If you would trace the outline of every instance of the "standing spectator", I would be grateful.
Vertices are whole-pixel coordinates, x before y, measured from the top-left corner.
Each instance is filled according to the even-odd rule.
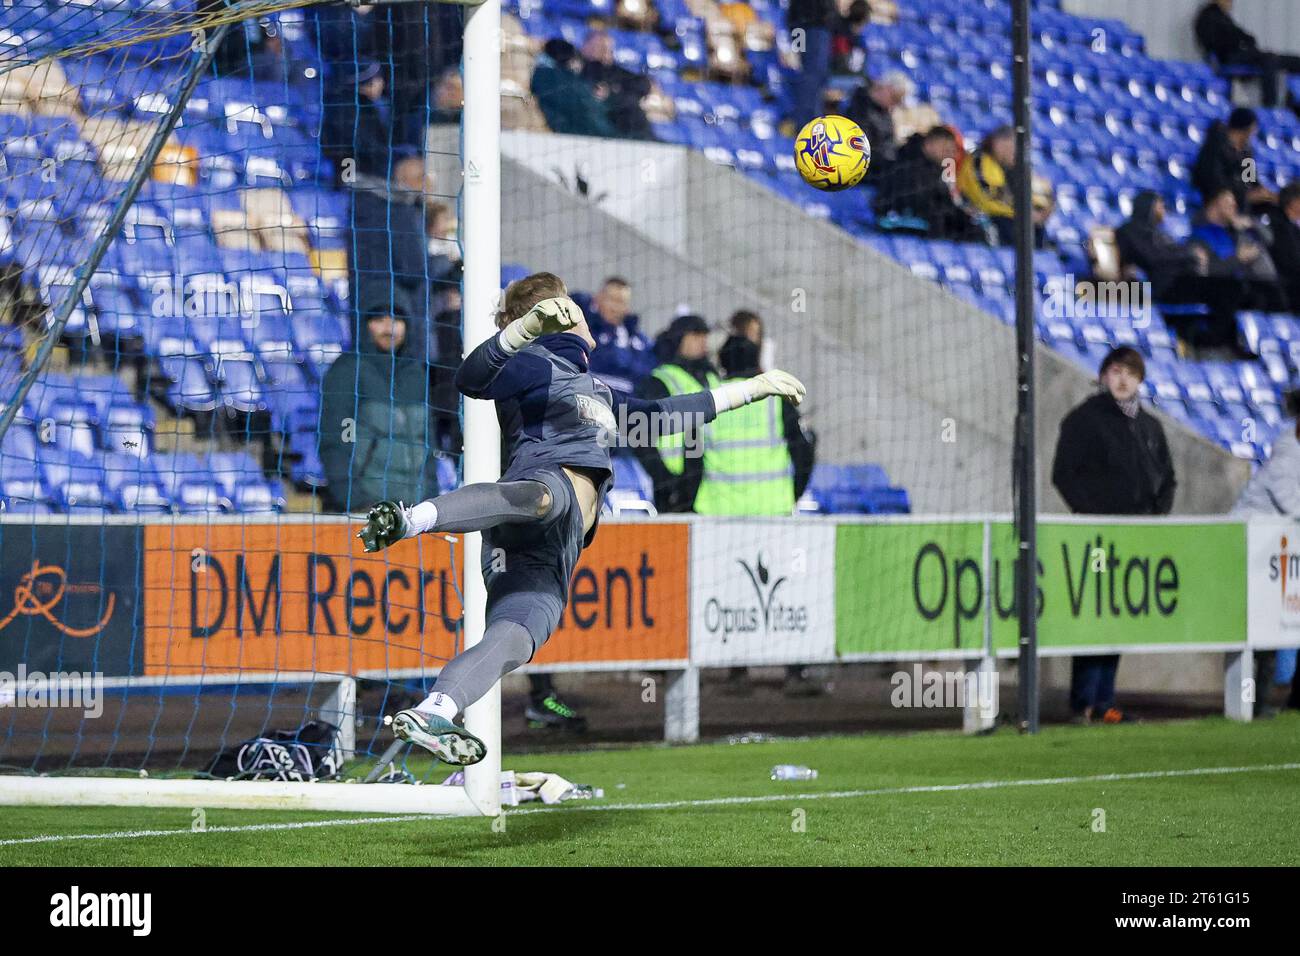
[[[1234,517],[1248,518],[1254,516],[1300,520],[1300,419],[1296,419],[1298,393],[1290,392],[1286,397],[1288,418],[1274,441],[1270,457],[1256,472],[1245,487],[1231,512]],[[1255,652],[1256,687],[1260,689],[1256,704],[1261,715],[1270,715],[1274,710],[1268,702],[1275,672],[1276,652]],[[1287,707],[1300,709],[1300,679],[1293,679]]]
[[[383,297],[361,309],[355,349],[339,356],[322,378],[319,429],[319,453],[328,481],[324,502],[331,511],[347,512],[383,499],[419,501],[437,494],[435,421],[429,406],[430,381],[427,363],[407,355],[409,313],[402,302]]]
[[[393,148],[393,139],[389,106],[384,99],[385,82],[381,65],[373,61],[359,63],[350,82],[332,86],[327,92],[320,138],[321,152],[335,163],[336,181],[339,185],[351,185],[358,173],[387,179]]]
[[[591,88],[596,98],[604,103],[609,120],[620,135],[631,139],[650,140],[655,139],[641,102],[652,91],[649,76],[633,73],[617,65],[615,61],[613,40],[605,30],[597,28],[589,33],[582,47],[583,65],[581,75]]]
[[[427,334],[427,305],[431,292],[428,270],[425,201],[433,192],[432,177],[422,156],[409,147],[394,148],[391,178],[360,173],[352,185],[353,229],[349,250],[354,301],[372,304],[399,301],[415,311],[408,332],[413,356],[426,357],[417,343],[423,343]]]
[[[1256,38],[1232,19],[1233,0],[1210,0],[1198,13],[1194,25],[1197,40],[1204,51],[1215,58],[1221,66],[1251,66],[1260,69],[1261,95],[1264,107],[1280,106],[1280,73],[1300,73],[1300,57],[1260,50]]]
[[[862,36],[864,29],[870,21],[870,8],[866,0],[852,0],[846,14],[838,18],[832,37],[831,52],[831,72],[838,75],[861,75],[865,69],[866,57]]]
[[[911,100],[915,87],[909,77],[900,71],[893,71],[878,80],[870,80],[858,86],[843,109],[844,115],[860,126],[871,144],[872,154],[871,168],[875,176],[887,170],[898,156],[898,146],[893,111]]]
[[[896,162],[876,179],[877,192],[874,206],[880,228],[915,231],[930,238],[960,241],[977,241],[981,234],[967,212],[955,202],[953,194],[958,156],[958,144],[953,131],[943,126],[937,126],[922,134],[914,134],[901,148]]]
[[[452,68],[445,71],[437,80],[434,87],[433,99],[427,119],[427,125],[456,124],[460,122],[464,101],[463,79],[458,68]]]
[[[1062,423],[1053,466],[1052,481],[1071,511],[1078,514],[1143,515],[1167,515],[1172,507],[1176,483],[1172,461],[1162,427],[1156,418],[1141,408],[1139,390],[1146,372],[1141,353],[1127,346],[1111,350],[1100,367],[1101,392],[1083,402],[1066,416]],[[1119,655],[1072,658],[1071,699],[1072,712],[1082,721],[1120,722],[1125,716],[1115,705],[1114,687]]]
[[[608,116],[605,104],[600,101],[580,75],[584,63],[575,47],[563,39],[555,38],[546,42],[543,52],[537,57],[530,88],[552,132],[605,137],[613,137],[618,134]]]
[[[1204,203],[1208,204],[1213,196],[1225,189],[1231,190],[1241,211],[1245,211],[1254,206],[1268,205],[1276,201],[1276,195],[1254,179],[1256,166],[1253,148],[1253,140],[1258,128],[1256,112],[1248,108],[1240,107],[1233,110],[1226,123],[1215,121],[1208,130],[1191,172],[1191,184],[1200,192]]]
[[[1300,309],[1300,182],[1290,182],[1279,194],[1278,207],[1271,216],[1270,222],[1273,238],[1270,248],[1271,257],[1284,286],[1283,290],[1291,309]]]
[[[597,343],[590,361],[590,370],[613,389],[632,393],[639,382],[654,369],[656,363],[653,342],[639,330],[639,317],[632,312],[630,283],[622,277],[615,276],[606,279],[597,293],[588,303],[583,303],[591,332]]]
[[[636,394],[645,399],[657,399],[718,387],[720,379],[708,356],[708,325],[701,316],[689,314],[677,317],[656,340],[655,353],[660,363],[638,386]],[[664,513],[680,513],[692,511],[703,472],[701,456],[702,434],[693,427],[680,433],[661,437],[654,445],[633,447],[633,451],[653,482],[656,511]]]
[[[790,0],[785,19],[792,45],[800,57],[799,67],[791,81],[791,111],[786,120],[795,132],[822,112],[823,92],[830,77],[832,33],[840,18],[835,0]]]

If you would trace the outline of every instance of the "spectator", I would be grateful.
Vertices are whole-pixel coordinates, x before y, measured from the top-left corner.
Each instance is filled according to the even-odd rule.
[[[1163,230],[1166,209],[1162,196],[1152,191],[1143,191],[1134,199],[1132,217],[1116,230],[1115,236],[1122,267],[1142,269],[1150,283],[1154,302],[1165,304],[1203,303],[1210,309],[1209,321],[1203,324],[1196,318],[1168,317],[1182,339],[1192,346],[1228,346],[1235,342],[1236,311],[1241,290],[1240,282],[1227,275],[1209,276],[1210,255],[1205,247],[1196,243],[1180,244]]]
[[[1296,420],[1297,392],[1289,392],[1286,397],[1288,418],[1274,441],[1270,457],[1256,472],[1244,488],[1231,512],[1233,516],[1245,519],[1254,516],[1300,520],[1300,420]],[[1261,689],[1256,702],[1261,716],[1275,712],[1268,699],[1273,682],[1276,652],[1257,652],[1255,656],[1256,686]],[[1300,679],[1293,679],[1287,707],[1300,709]]]
[[[464,102],[463,81],[458,67],[443,71],[435,83],[432,102],[427,120],[428,125],[447,124],[459,124]]]
[[[408,355],[409,312],[401,302],[382,297],[360,310],[355,350],[342,354],[323,375],[319,427],[319,453],[328,481],[324,502],[331,511],[345,512],[387,499],[419,502],[437,494],[435,423],[428,404],[430,385],[428,365]]]
[[[832,32],[840,20],[836,0],[789,0],[785,24],[791,36],[793,49],[800,54],[799,67],[791,81],[791,113],[786,119],[795,132],[822,112],[823,92],[830,76]]]
[[[656,340],[655,352],[660,364],[639,383],[636,394],[641,398],[656,399],[714,388],[720,384],[720,379],[708,356],[708,325],[701,316],[690,314],[677,317]],[[691,512],[702,476],[701,435],[694,428],[681,433],[662,437],[654,445],[634,447],[633,452],[646,470],[654,486],[655,507],[659,512],[674,513]]]
[[[321,152],[335,163],[336,182],[341,185],[351,185],[359,174],[388,178],[393,139],[389,107],[384,98],[385,82],[381,66],[374,62],[363,62],[358,64],[352,80],[328,91],[320,137]]]
[[[1225,188],[1232,191],[1239,209],[1244,211],[1255,205],[1266,205],[1277,201],[1273,192],[1258,184],[1254,177],[1256,169],[1252,142],[1258,127],[1257,117],[1253,110],[1241,107],[1233,110],[1226,124],[1217,121],[1210,126],[1191,172],[1192,185],[1201,193],[1204,204],[1208,204],[1211,198]]]
[[[1256,38],[1232,19],[1233,0],[1211,0],[1199,11],[1194,24],[1195,34],[1202,49],[1222,66],[1250,66],[1260,69],[1261,95],[1264,107],[1280,106],[1280,73],[1300,73],[1300,57],[1260,50]]]
[[[1190,241],[1205,251],[1208,257],[1208,276],[1235,280],[1238,289],[1237,308],[1245,309],[1256,308],[1279,312],[1286,307],[1276,268],[1267,250],[1272,238],[1270,233],[1251,218],[1240,213],[1232,190],[1224,187],[1216,194],[1211,194],[1203,210],[1194,222]]]
[[[432,178],[423,157],[407,146],[394,149],[391,179],[360,173],[352,185],[353,231],[349,249],[354,301],[372,303],[401,301],[416,310],[408,334],[411,343],[425,342],[430,286],[429,264],[426,254],[426,198],[433,194]],[[426,358],[412,345],[411,356]]]
[[[954,133],[946,127],[937,126],[924,133],[914,134],[900,149],[896,162],[876,179],[877,193],[874,203],[878,224],[881,228],[916,231],[931,238],[971,242],[980,238],[980,232],[967,212],[956,203],[953,195],[958,155],[958,145]]]
[[[606,137],[615,137],[617,133],[607,114],[606,105],[599,100],[581,77],[582,59],[573,45],[562,39],[556,38],[546,42],[543,53],[538,56],[531,81],[530,88],[551,130],[558,133]]]
[[[631,312],[631,284],[624,278],[615,276],[606,279],[601,288],[585,308],[590,330],[597,343],[590,360],[590,370],[613,389],[633,393],[637,383],[655,368],[654,344],[639,329],[639,317]]]
[[[694,502],[694,510],[701,514],[728,515],[789,515],[808,484],[813,466],[813,443],[800,427],[798,410],[789,402],[766,400],[746,407],[745,414],[720,429],[715,421],[704,440],[703,475]],[[719,358],[724,382],[749,378],[760,373],[760,344],[747,336],[732,334],[721,347]]]
[[[866,62],[866,57],[862,34],[871,17],[870,8],[866,0],[852,0],[845,15],[839,17],[832,35],[831,52],[831,73],[839,75],[862,75]]]
[[[1071,411],[1062,422],[1052,472],[1052,481],[1071,511],[1078,514],[1119,515],[1165,515],[1172,509],[1176,484],[1173,466],[1163,429],[1157,419],[1141,408],[1139,390],[1146,372],[1142,355],[1130,347],[1113,349],[1102,362],[1099,377],[1103,390]],[[1116,723],[1125,717],[1115,705],[1114,687],[1119,655],[1092,656],[1072,659],[1071,707],[1078,720]]]
[[[1284,284],[1283,291],[1292,310],[1300,307],[1300,180],[1287,185],[1279,194],[1278,207],[1271,215],[1270,222],[1273,238],[1270,248],[1271,258]]]
[[[649,76],[633,73],[617,65],[615,61],[613,40],[605,30],[597,28],[589,33],[582,46],[582,77],[591,88],[597,99],[604,103],[609,120],[620,135],[631,139],[650,140],[655,139],[641,102],[652,91]]]
[[[872,147],[872,173],[880,176],[897,158],[898,146],[893,111],[911,100],[915,87],[909,77],[900,71],[893,71],[878,80],[870,80],[856,89],[843,109],[844,115],[858,124],[866,135]]]

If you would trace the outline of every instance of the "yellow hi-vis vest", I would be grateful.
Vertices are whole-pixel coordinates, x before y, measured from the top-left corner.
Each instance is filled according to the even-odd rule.
[[[786,442],[780,397],[770,397],[721,414],[711,425],[711,430],[704,442],[703,477],[695,499],[695,513],[717,515],[789,515],[795,508],[793,465]]]
[[[666,386],[669,396],[689,394],[703,390],[700,383],[684,369],[675,364],[664,364],[655,368],[650,374]],[[684,431],[675,434],[661,435],[656,441],[655,446],[669,472],[675,475],[681,475],[684,471],[685,449]],[[713,388],[720,384],[720,380],[713,372],[708,372],[706,376],[707,388]]]

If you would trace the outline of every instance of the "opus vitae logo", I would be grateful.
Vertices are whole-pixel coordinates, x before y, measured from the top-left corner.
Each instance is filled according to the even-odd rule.
[[[74,884],[67,893],[56,893],[51,898],[50,925],[57,928],[96,928],[107,927],[130,928],[134,937],[150,936],[152,925],[152,894],[145,892],[130,893],[92,892],[84,891]]]
[[[767,635],[806,632],[810,623],[807,604],[786,601],[779,593],[788,580],[787,576],[775,574],[760,550],[752,564],[742,559],[737,560],[744,571],[752,588],[752,595],[736,600],[714,597],[709,598],[705,606],[705,626],[711,633],[721,632],[724,641],[732,637],[760,633]]]

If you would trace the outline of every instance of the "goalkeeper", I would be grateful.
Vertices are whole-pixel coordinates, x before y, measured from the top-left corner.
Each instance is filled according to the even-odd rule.
[[[601,504],[614,479],[609,448],[618,443],[618,421],[628,424],[640,418],[664,431],[711,421],[717,414],[771,396],[784,396],[797,404],[805,397],[805,387],[791,375],[777,370],[709,390],[650,401],[613,391],[587,370],[594,341],[583,314],[557,276],[543,271],[510,284],[496,320],[501,331],[476,347],[457,370],[456,386],[467,397],[494,400],[508,455],[508,466],[499,482],[470,484],[414,506],[387,500],[372,507],[358,536],[370,553],[424,532],[459,533],[482,531],[482,568],[487,591],[485,632],[481,641],[446,663],[425,702],[393,715],[394,735],[423,747],[448,763],[466,765],[482,760],[486,745],[453,720],[506,674],[529,661],[560,623],[578,556],[595,536]]]

